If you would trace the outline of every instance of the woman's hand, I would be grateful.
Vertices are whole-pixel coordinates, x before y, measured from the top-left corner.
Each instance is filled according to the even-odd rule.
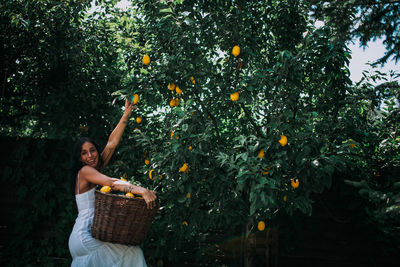
[[[155,192],[142,187],[133,185],[128,182],[119,179],[115,179],[112,184],[111,188],[113,189],[111,190],[117,190],[125,193],[130,192],[134,194],[138,194],[142,196],[146,203],[147,207],[148,208],[152,208],[156,207],[156,202],[154,201],[158,198],[157,197]]]
[[[150,209],[155,208],[157,203],[155,202],[157,197],[155,191],[150,190],[142,188],[145,190],[142,194],[141,194],[146,203],[147,207],[148,208]]]
[[[126,99],[125,102],[125,108],[124,115],[122,116],[126,116],[128,118],[130,117],[133,109],[137,109],[136,108],[133,104],[133,102],[131,103],[130,104],[128,99]]]

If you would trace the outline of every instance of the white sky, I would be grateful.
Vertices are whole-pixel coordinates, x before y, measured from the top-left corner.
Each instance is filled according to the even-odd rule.
[[[379,58],[383,56],[385,51],[385,48],[382,43],[382,40],[378,40],[375,42],[369,42],[368,47],[364,49],[359,47],[359,43],[358,42],[354,44],[348,45],[352,52],[352,57],[350,61],[349,68],[351,73],[350,77],[353,82],[357,82],[361,79],[363,70],[370,70],[370,66],[366,65],[367,62],[375,62]],[[389,72],[389,70],[394,70],[398,72],[400,71],[400,67],[399,64],[395,64],[395,61],[390,58],[388,62],[382,67],[378,66],[378,69],[382,72]]]

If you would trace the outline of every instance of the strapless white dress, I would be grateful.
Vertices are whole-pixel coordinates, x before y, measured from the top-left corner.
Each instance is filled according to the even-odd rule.
[[[96,267],[147,267],[142,250],[139,246],[130,246],[100,241],[92,237],[91,232],[91,228],[94,216],[95,194],[94,196],[95,189],[94,188],[84,193],[78,194],[75,197],[79,213],[74,225],[72,232],[69,238],[69,249],[73,260],[71,267],[87,267],[91,266]]]

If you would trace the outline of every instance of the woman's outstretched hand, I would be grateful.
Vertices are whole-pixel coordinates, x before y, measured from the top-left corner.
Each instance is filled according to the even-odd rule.
[[[131,115],[133,109],[136,109],[136,106],[133,105],[133,102],[131,103],[130,104],[128,99],[126,99],[125,102],[125,107],[124,116],[128,117],[128,119]]]

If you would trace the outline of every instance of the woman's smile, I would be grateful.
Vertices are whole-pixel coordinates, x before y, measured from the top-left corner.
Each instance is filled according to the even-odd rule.
[[[94,145],[93,144],[89,142],[85,142],[82,146],[81,153],[81,161],[85,164],[90,166],[96,168],[98,164],[98,152]]]

